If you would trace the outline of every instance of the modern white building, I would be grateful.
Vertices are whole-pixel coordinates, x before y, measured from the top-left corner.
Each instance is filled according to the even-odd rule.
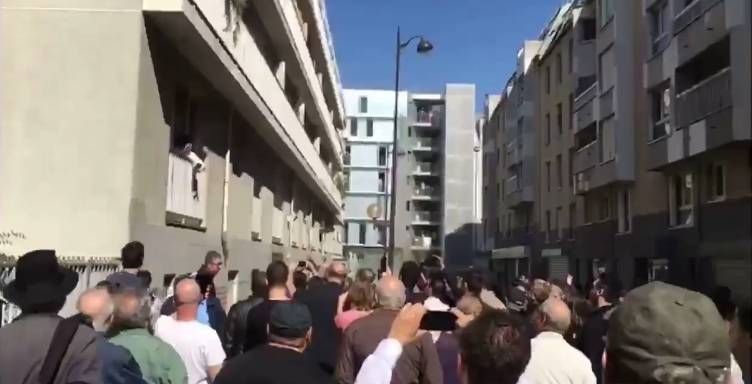
[[[0,202],[0,246],[2,282],[12,278],[14,258],[36,248],[54,248],[63,262],[81,271],[79,290],[96,283],[115,267],[121,246],[134,239],[146,244],[146,269],[151,270],[155,287],[177,274],[196,270],[209,250],[223,252],[226,266],[216,283],[228,304],[248,293],[251,269],[264,268],[272,260],[342,257],[343,151],[344,112],[339,78],[323,0],[274,0],[239,2],[208,0],[4,0],[0,5],[0,48],[4,53],[0,59],[0,174],[3,184]]]
[[[347,122],[345,155],[344,159],[346,172],[345,222],[346,234],[345,254],[351,261],[351,267],[367,267],[377,271],[387,242],[389,201],[391,190],[391,164],[393,143],[395,98],[393,90],[367,90],[345,89],[343,93]],[[401,91],[398,97],[398,119],[407,118],[407,92]],[[368,216],[368,207],[374,204],[379,207],[380,217],[374,220]]]

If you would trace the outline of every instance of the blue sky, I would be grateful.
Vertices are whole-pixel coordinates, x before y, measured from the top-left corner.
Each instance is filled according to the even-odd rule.
[[[392,89],[394,85],[394,53],[396,26],[401,25],[403,38],[418,34],[426,36],[436,47],[429,56],[416,55],[414,44],[403,54],[401,72],[401,88],[419,92],[439,92],[445,83],[474,83],[476,87],[476,110],[482,110],[484,94],[498,93],[514,69],[516,54],[524,39],[535,39],[563,0],[327,0],[327,10],[343,87],[348,88]]]

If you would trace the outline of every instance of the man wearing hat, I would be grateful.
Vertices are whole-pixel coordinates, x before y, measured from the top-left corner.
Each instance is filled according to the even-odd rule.
[[[722,319],[711,300],[700,293],[660,282],[654,282],[632,290],[612,315],[609,322],[604,380],[606,384],[626,383],[635,384],[681,383],[688,384],[722,384],[726,382],[730,360],[730,342]]]
[[[305,358],[303,353],[310,344],[312,332],[312,320],[310,312],[307,306],[293,301],[279,302],[271,311],[268,324],[268,342],[228,361],[213,384],[235,384],[252,383],[256,384],[333,383],[333,379],[326,374],[318,365]]]
[[[54,250],[35,250],[24,255],[17,261],[15,279],[3,289],[3,296],[21,308],[22,314],[12,323],[0,329],[0,383],[90,383],[102,382],[101,362],[97,354],[97,333],[92,329],[80,324],[77,318],[63,319],[57,315],[64,305],[67,296],[78,284],[78,275],[73,271],[60,266]]]

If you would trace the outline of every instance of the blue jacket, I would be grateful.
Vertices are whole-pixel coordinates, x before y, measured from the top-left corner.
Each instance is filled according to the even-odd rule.
[[[103,381],[104,384],[147,384],[143,378],[138,364],[128,350],[122,347],[111,343],[101,336],[98,339],[98,350],[102,361]]]

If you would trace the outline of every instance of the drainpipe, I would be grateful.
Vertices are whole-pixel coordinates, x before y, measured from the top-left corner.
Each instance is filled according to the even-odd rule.
[[[229,182],[231,171],[231,158],[230,160],[231,153],[232,135],[234,115],[234,109],[230,108],[229,115],[229,120],[227,130],[227,145],[225,157],[225,164],[223,186],[223,201],[222,216],[221,239],[221,244],[223,257],[226,263],[229,257],[229,251],[227,234],[228,226],[228,221],[229,191]]]

